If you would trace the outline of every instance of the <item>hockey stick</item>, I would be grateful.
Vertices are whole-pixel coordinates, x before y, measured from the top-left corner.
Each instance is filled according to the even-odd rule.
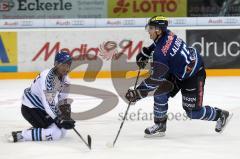
[[[124,123],[129,110],[131,104],[131,100],[129,103],[126,111],[122,122],[119,129],[114,141],[112,146],[113,148],[117,140],[119,135]],[[136,80],[134,86],[134,91],[136,89],[136,85],[137,85],[140,73],[140,68],[139,68]]]
[[[92,142],[91,137],[89,134],[87,137],[87,142],[85,141],[78,131],[74,128],[73,129],[74,131],[80,138],[91,151],[91,140]]]

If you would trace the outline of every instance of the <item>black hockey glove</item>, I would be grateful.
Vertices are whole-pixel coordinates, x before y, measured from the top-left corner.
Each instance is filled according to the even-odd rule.
[[[61,119],[57,117],[55,120],[56,125],[60,128],[69,129],[73,129],[75,126],[75,121],[72,119],[67,120],[63,119]]]
[[[71,105],[69,104],[62,104],[64,105],[60,105],[59,108],[59,115],[55,120],[56,125],[61,128],[68,129],[73,129],[75,126],[75,122],[72,118],[71,120]]]
[[[136,57],[136,62],[139,68],[144,69],[148,62],[151,52],[149,48],[145,47],[143,47],[141,51],[140,51]]]
[[[134,103],[143,98],[147,96],[147,92],[143,91],[142,91],[139,89],[134,89],[136,90],[130,89],[129,89],[125,96],[125,97],[129,102],[133,102]]]

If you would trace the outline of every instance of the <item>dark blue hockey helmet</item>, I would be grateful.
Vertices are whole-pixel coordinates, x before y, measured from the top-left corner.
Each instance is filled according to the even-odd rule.
[[[166,17],[160,15],[158,16],[154,16],[151,18],[149,20],[146,26],[146,28],[149,26],[154,26],[158,29],[160,29],[164,32],[165,32],[167,31],[168,21]]]
[[[72,58],[68,52],[64,51],[60,51],[56,53],[55,57],[54,64],[58,64],[63,63],[63,64],[67,63],[67,64],[71,65],[72,61]]]

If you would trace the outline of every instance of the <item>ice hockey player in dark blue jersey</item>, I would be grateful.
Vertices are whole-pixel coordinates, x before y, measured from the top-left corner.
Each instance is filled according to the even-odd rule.
[[[135,90],[129,89],[126,95],[127,101],[135,102],[147,96],[150,91],[154,91],[154,125],[145,129],[145,137],[160,136],[165,136],[167,118],[168,102],[169,97],[174,97],[180,90],[182,95],[182,105],[189,118],[212,121],[217,121],[215,129],[216,132],[222,132],[229,118],[229,112],[215,107],[207,106],[202,106],[205,80],[206,76],[204,65],[201,57],[197,50],[188,46],[183,40],[167,29],[168,21],[164,16],[153,16],[148,22],[146,29],[150,35],[150,39],[154,40],[153,44],[148,47],[143,47],[142,51],[137,55],[136,59],[137,65],[141,68],[145,68],[146,65],[150,57],[152,57],[150,76],[144,80],[142,82]]]
[[[8,140],[12,142],[31,141],[42,141],[57,140],[65,136],[66,130],[74,128],[75,122],[71,117],[71,109],[70,105],[72,101],[67,98],[69,85],[68,74],[70,71],[72,60],[71,56],[67,52],[61,51],[56,53],[54,64],[54,67],[51,69],[47,69],[43,71],[36,77],[31,86],[25,89],[23,95],[21,110],[22,116],[31,124],[32,128],[19,131],[13,131],[9,137]]]

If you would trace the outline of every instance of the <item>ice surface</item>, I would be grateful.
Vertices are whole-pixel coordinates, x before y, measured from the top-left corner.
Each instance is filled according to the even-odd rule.
[[[165,137],[161,138],[148,139],[143,137],[143,133],[145,128],[153,124],[150,114],[153,106],[153,99],[149,97],[140,101],[135,106],[131,106],[128,118],[124,125],[117,142],[114,148],[108,148],[106,144],[113,141],[121,123],[119,113],[124,113],[126,109],[127,104],[120,99],[117,107],[111,111],[103,115],[93,119],[81,121],[77,121],[76,129],[86,138],[89,133],[92,137],[92,152],[87,148],[73,131],[69,131],[66,137],[62,140],[49,142],[38,142],[8,143],[5,139],[4,135],[14,130],[19,130],[31,127],[23,118],[20,113],[21,97],[24,89],[31,84],[31,80],[0,80],[0,138],[0,159],[25,159],[29,158],[38,159],[71,159],[75,158],[82,159],[103,159],[110,158],[114,159],[123,158],[136,158],[140,159],[159,158],[164,159],[168,158],[201,159],[205,158],[212,159],[239,158],[240,153],[239,149],[240,143],[240,128],[239,124],[240,114],[240,83],[239,85],[240,77],[209,77],[206,82],[204,100],[204,104],[226,109],[232,112],[233,116],[225,130],[222,134],[217,134],[214,130],[215,122],[189,120],[182,116],[184,112],[181,106],[181,97],[179,93],[174,99],[170,99],[169,104],[169,109],[170,115],[181,115],[176,118],[169,120],[166,135]],[[96,106],[102,100],[93,97],[78,95],[71,95],[74,101],[72,110],[75,112],[80,112],[88,110]],[[99,79],[94,82],[86,82],[82,80],[73,80],[73,83],[79,84],[111,91],[116,94],[110,79]],[[145,120],[147,116],[149,120]]]

